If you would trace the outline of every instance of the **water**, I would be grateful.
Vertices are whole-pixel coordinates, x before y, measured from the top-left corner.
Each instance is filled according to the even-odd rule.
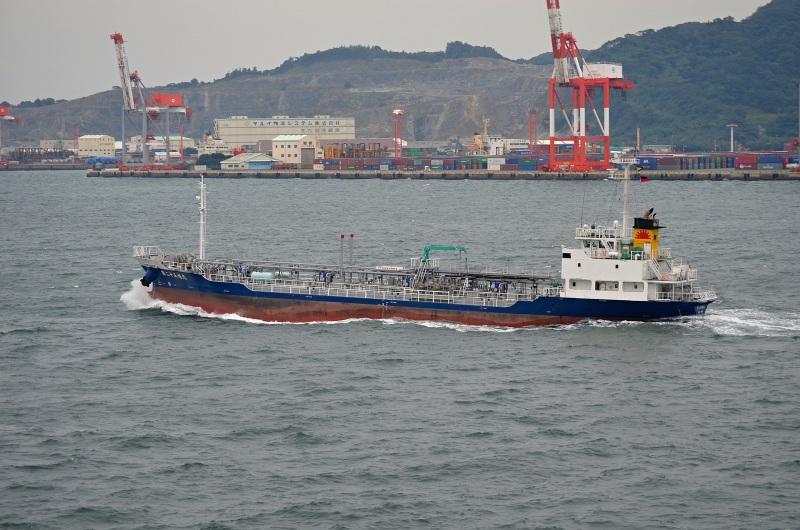
[[[662,244],[700,268],[700,286],[715,289],[720,297],[705,317],[658,323],[600,323],[518,330],[445,324],[362,320],[331,324],[267,324],[149,301],[136,281],[142,274],[131,257],[133,244],[156,244],[168,252],[197,248],[196,184],[192,180],[88,179],[78,172],[9,172],[0,179],[0,525],[5,528],[404,528],[795,528],[800,526],[800,355],[800,294],[793,267],[800,257],[795,183],[657,182],[633,186],[667,227]],[[609,182],[268,181],[211,179],[209,254],[338,263],[340,233],[355,233],[354,262],[403,266],[427,244],[467,245],[471,263],[557,267],[561,244],[568,244],[575,225],[618,210],[616,184]]]

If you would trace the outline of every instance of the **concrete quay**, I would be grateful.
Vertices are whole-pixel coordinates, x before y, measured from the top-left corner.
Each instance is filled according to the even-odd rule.
[[[603,180],[608,178],[609,174],[604,172],[570,173],[523,171],[469,170],[438,171],[382,171],[330,170],[326,171],[305,169],[281,170],[215,170],[197,171],[193,170],[147,171],[90,170],[87,171],[87,177],[112,178],[191,178],[196,179],[203,175],[207,178],[242,179],[246,178],[269,179],[330,179],[353,180],[370,179],[393,180],[492,180],[499,181],[522,180]],[[666,172],[655,171],[631,172],[632,178],[645,177],[652,181],[660,180],[685,181],[724,181],[728,180],[749,181],[800,181],[800,173],[794,173],[787,170],[776,171],[738,170],[686,170]],[[621,174],[622,170],[614,173]]]

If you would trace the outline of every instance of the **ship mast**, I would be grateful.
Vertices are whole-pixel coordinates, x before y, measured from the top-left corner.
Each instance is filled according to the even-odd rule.
[[[199,247],[199,259],[204,261],[206,250],[206,215],[207,211],[206,202],[206,188],[203,175],[201,175],[199,184],[200,190],[200,194],[198,197],[199,203],[200,217],[199,226],[200,224]]]
[[[629,191],[630,171],[630,167],[627,163],[624,166],[624,174],[623,181],[624,179],[623,198],[623,209],[622,232],[622,237],[624,238],[628,229],[629,207]]]
[[[626,238],[631,230],[629,227],[629,193],[630,171],[630,166],[639,162],[635,157],[617,157],[611,161],[617,165],[622,165],[624,168],[624,174],[622,178],[623,182],[623,207],[622,230],[621,237]]]

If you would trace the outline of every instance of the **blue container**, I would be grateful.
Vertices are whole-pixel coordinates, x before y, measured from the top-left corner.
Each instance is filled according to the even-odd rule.
[[[638,159],[639,161],[638,165],[642,167],[645,170],[653,170],[657,169],[657,158],[653,157],[642,157]]]

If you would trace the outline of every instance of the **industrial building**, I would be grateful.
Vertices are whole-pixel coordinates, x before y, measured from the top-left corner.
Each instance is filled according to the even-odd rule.
[[[245,170],[271,169],[274,164],[282,162],[278,159],[262,153],[243,153],[222,161],[220,165],[222,170],[234,170],[238,169]]]
[[[113,137],[109,135],[85,135],[78,138],[78,158],[97,157],[115,157],[115,141]]]
[[[72,138],[68,140],[39,140],[39,148],[49,150],[72,150],[74,146],[74,142]]]
[[[323,157],[324,153],[320,147],[315,145],[315,139],[310,135],[297,135],[281,135],[277,136],[272,139],[272,156],[286,163],[298,164],[302,167],[312,167],[314,159]]]
[[[331,117],[324,114],[310,118],[300,117],[274,116],[270,118],[250,118],[246,116],[236,116],[214,120],[214,137],[223,140],[229,145],[253,149],[259,140],[271,140],[280,135],[308,135],[318,141],[337,139],[342,140],[355,139],[355,117]]]

